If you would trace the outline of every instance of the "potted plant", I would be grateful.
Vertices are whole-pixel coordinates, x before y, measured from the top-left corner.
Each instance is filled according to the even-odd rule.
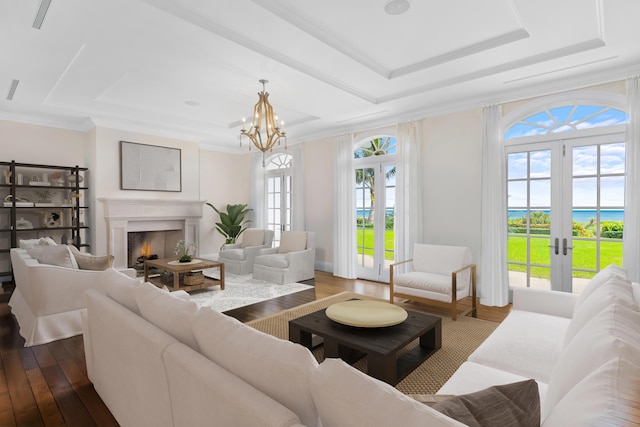
[[[225,238],[225,244],[231,244],[235,243],[238,237],[245,231],[250,220],[244,218],[253,209],[248,209],[246,204],[227,204],[226,211],[220,211],[210,203],[205,203],[209,206],[220,216],[220,222],[216,222],[216,228]]]
[[[184,263],[191,262],[195,253],[196,249],[196,245],[193,243],[187,245],[184,240],[179,240],[174,251],[174,255],[178,256],[178,262]]]

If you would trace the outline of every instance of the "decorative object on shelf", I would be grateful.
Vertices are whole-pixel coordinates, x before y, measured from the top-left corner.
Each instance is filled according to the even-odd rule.
[[[33,192],[37,199],[38,204],[39,203],[51,203],[52,201],[52,195],[50,191],[48,190],[38,190]]]
[[[174,251],[174,255],[179,257],[178,262],[185,263],[193,261],[193,257],[195,254],[197,247],[194,243],[187,244],[184,240],[179,240]]]
[[[29,185],[36,186],[51,186],[51,183],[47,181],[42,181],[42,179],[37,175],[33,175],[30,177],[29,184]]]
[[[59,171],[55,171],[50,174],[50,178],[53,185],[61,187],[64,186],[64,176],[63,172]]]
[[[263,79],[259,80],[263,87],[263,91],[258,93],[259,100],[254,107],[253,116],[248,130],[245,129],[246,118],[242,118],[242,128],[240,138],[240,146],[242,146],[242,136],[247,136],[250,140],[263,154],[263,168],[265,165],[265,151],[272,151],[275,144],[280,144],[279,139],[285,137],[285,149],[287,148],[286,141],[286,134],[278,125],[278,117],[274,114],[273,109],[268,100],[269,94],[266,90],[266,84],[268,80]],[[284,122],[280,121],[280,126],[284,127]],[[251,150],[251,143],[248,148]],[[262,127],[264,120],[264,128]]]
[[[83,181],[83,177],[78,174],[72,173],[71,173],[67,175],[67,180],[69,184],[70,185],[74,185]]]
[[[121,167],[121,190],[130,190],[167,191],[182,192],[181,171],[181,153],[180,149],[120,141]]]
[[[15,202],[16,207],[33,207],[34,203],[30,201],[26,198],[19,197],[15,197]],[[4,199],[4,207],[12,207],[13,205],[13,196],[11,195],[7,195]]]
[[[56,228],[63,227],[63,212],[60,210],[45,210],[43,213],[43,219],[42,224],[43,228]]]
[[[210,203],[205,203],[209,206],[217,213],[219,214],[221,222],[216,222],[216,228],[225,238],[225,244],[231,244],[235,243],[237,239],[248,227],[248,225],[251,221],[245,218],[246,214],[253,210],[252,209],[248,209],[246,204],[234,204],[236,205],[227,204],[226,208],[226,212],[220,211]]]
[[[21,217],[21,218],[16,221],[16,229],[33,229],[33,224],[29,221]]]
[[[5,184],[11,184],[11,176],[12,172],[8,170],[4,170],[3,173],[5,180]]]
[[[23,176],[23,174],[19,173],[16,176],[17,179],[16,184],[19,185],[23,185],[24,181]]]

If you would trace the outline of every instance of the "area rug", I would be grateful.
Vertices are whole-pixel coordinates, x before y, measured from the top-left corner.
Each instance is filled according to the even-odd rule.
[[[495,329],[500,324],[464,316],[459,316],[457,321],[453,322],[451,318],[443,317],[442,322],[442,347],[398,384],[395,388],[406,394],[431,394],[436,393],[468,357]],[[274,315],[248,322],[247,324],[261,331],[283,339],[288,339],[288,324],[289,320],[323,309],[334,303],[348,300],[354,298],[369,299],[373,298],[348,292],[338,294],[283,311]],[[324,359],[324,352],[322,346],[313,350],[313,354],[320,363]],[[352,365],[363,372],[367,371],[366,357]],[[404,350],[407,351],[419,344],[417,339]],[[403,307],[410,309],[407,305]]]
[[[196,302],[201,307],[209,307],[217,311],[222,312],[245,306],[281,296],[313,288],[313,286],[299,283],[292,283],[280,285],[260,280],[253,279],[251,274],[243,275],[238,275],[227,273],[225,275],[225,289],[221,290],[216,286],[198,291],[190,292],[191,300]],[[219,273],[217,269],[203,270],[206,276],[217,278]]]

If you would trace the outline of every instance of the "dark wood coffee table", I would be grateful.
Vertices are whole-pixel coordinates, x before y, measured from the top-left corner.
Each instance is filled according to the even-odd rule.
[[[407,310],[408,318],[402,324],[380,328],[363,328],[343,325],[328,318],[324,309],[305,316],[289,321],[289,340],[311,349],[320,344],[319,337],[323,339],[325,358],[341,358],[350,364],[367,355],[368,375],[393,385],[399,382],[437,350],[441,348],[441,318],[414,311]],[[398,352],[418,338],[419,345],[399,356]]]

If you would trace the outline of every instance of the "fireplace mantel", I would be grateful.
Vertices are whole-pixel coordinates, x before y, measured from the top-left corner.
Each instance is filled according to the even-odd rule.
[[[113,266],[117,268],[127,268],[127,232],[132,231],[145,231],[175,229],[184,229],[184,240],[188,243],[199,244],[199,222],[203,215],[202,210],[205,201],[193,200],[167,200],[98,198],[104,206],[104,216],[107,223],[108,233],[108,253],[114,256]]]

